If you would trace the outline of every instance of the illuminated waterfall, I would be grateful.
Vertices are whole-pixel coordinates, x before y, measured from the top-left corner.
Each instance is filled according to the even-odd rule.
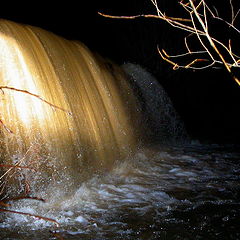
[[[95,172],[101,169],[108,169],[114,159],[121,159],[134,149],[138,135],[134,129],[138,129],[136,119],[138,119],[137,104],[124,74],[120,68],[109,61],[104,60],[100,57],[92,54],[84,45],[78,42],[69,41],[41,29],[35,27],[17,24],[9,21],[1,20],[0,25],[0,110],[1,130],[0,134],[1,146],[1,163],[16,167],[3,168],[1,180],[1,188],[7,187],[18,178],[20,192],[38,185],[53,184],[63,180],[71,185],[76,178],[84,178],[88,171]]]

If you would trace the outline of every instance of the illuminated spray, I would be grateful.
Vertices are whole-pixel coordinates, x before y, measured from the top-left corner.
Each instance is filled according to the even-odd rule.
[[[1,115],[1,158],[3,163],[13,165],[30,167],[35,169],[34,178],[39,174],[40,176],[38,180],[42,183],[47,182],[51,179],[56,182],[70,176],[69,184],[76,178],[82,178],[88,172],[96,171],[110,167],[114,159],[120,159],[126,157],[135,147],[137,135],[132,126],[136,129],[137,109],[137,104],[124,74],[120,68],[112,63],[92,54],[84,45],[78,42],[68,41],[51,33],[38,28],[1,20],[0,25],[0,85],[27,91],[35,95],[35,96],[19,91],[3,88],[0,94],[1,99],[0,103]],[[10,182],[12,173],[21,170],[11,169],[8,177]],[[54,105],[47,104],[40,99],[45,100]],[[6,127],[13,132],[6,131]]]
[[[153,77],[139,66],[131,64],[125,65],[123,69],[111,62],[91,53],[83,44],[73,41],[69,41],[36,27],[18,24],[8,21],[0,20],[0,136],[1,145],[0,153],[2,169],[0,180],[0,193],[25,193],[44,190],[49,186],[61,185],[63,192],[68,192],[93,173],[110,169],[114,161],[126,158],[135,150],[144,136],[153,137],[160,141],[168,138],[176,139],[182,136],[183,126],[179,121],[171,102],[162,88]]]

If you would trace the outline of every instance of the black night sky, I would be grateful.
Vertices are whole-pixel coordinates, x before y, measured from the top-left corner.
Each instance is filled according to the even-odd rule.
[[[117,15],[155,14],[154,8],[151,4],[150,0],[134,0],[110,1],[105,0],[101,1],[63,1],[51,2],[27,1],[9,2],[1,5],[0,18],[41,27],[69,39],[79,40],[83,42],[92,50],[120,64],[124,62],[131,62],[139,64],[154,74],[165,88],[172,100],[175,107],[183,120],[190,135],[194,138],[203,141],[208,141],[220,143],[239,143],[240,123],[239,111],[240,89],[224,69],[207,69],[203,71],[181,70],[173,71],[171,66],[163,61],[158,54],[157,47],[164,48],[173,54],[179,51],[179,46],[183,46],[182,40],[185,35],[182,31],[174,29],[165,23],[152,19],[140,18],[133,20],[108,19],[98,15],[98,11],[108,14]],[[179,10],[170,0],[161,1],[164,11],[170,15],[180,14]],[[221,29],[218,34],[225,36],[228,31],[216,22],[214,30]],[[221,6],[217,6],[220,14],[223,9]]]

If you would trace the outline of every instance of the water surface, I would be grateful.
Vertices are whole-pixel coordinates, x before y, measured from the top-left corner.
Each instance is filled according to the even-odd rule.
[[[240,239],[240,203],[239,199],[240,193],[240,161],[239,146],[229,145],[222,146],[218,145],[207,145],[194,144],[186,146],[170,146],[166,147],[158,146],[140,149],[133,158],[117,163],[113,170],[100,176],[95,176],[80,185],[72,195],[63,197],[62,186],[57,189],[53,189],[53,196],[44,203],[32,200],[20,200],[14,203],[11,209],[52,218],[60,223],[60,227],[56,228],[54,223],[50,221],[38,220],[32,217],[8,213],[1,213],[0,234],[1,239],[95,239],[132,239],[136,240],[163,239]],[[55,230],[55,234],[49,232]]]

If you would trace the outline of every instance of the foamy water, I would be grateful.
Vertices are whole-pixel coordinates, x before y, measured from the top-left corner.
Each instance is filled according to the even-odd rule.
[[[9,209],[55,219],[61,225],[56,228],[55,223],[19,214],[7,213],[1,214],[0,239],[53,239],[57,237],[67,239],[240,239],[239,227],[240,213],[240,203],[239,199],[240,187],[240,175],[239,148],[232,146],[206,145],[194,144],[187,146],[155,147],[139,150],[133,158],[117,163],[113,170],[100,176],[95,176],[80,185],[73,194],[64,195],[62,186],[52,190],[52,194],[45,203],[33,200],[16,200]],[[56,231],[57,235],[49,232],[49,230]]]

